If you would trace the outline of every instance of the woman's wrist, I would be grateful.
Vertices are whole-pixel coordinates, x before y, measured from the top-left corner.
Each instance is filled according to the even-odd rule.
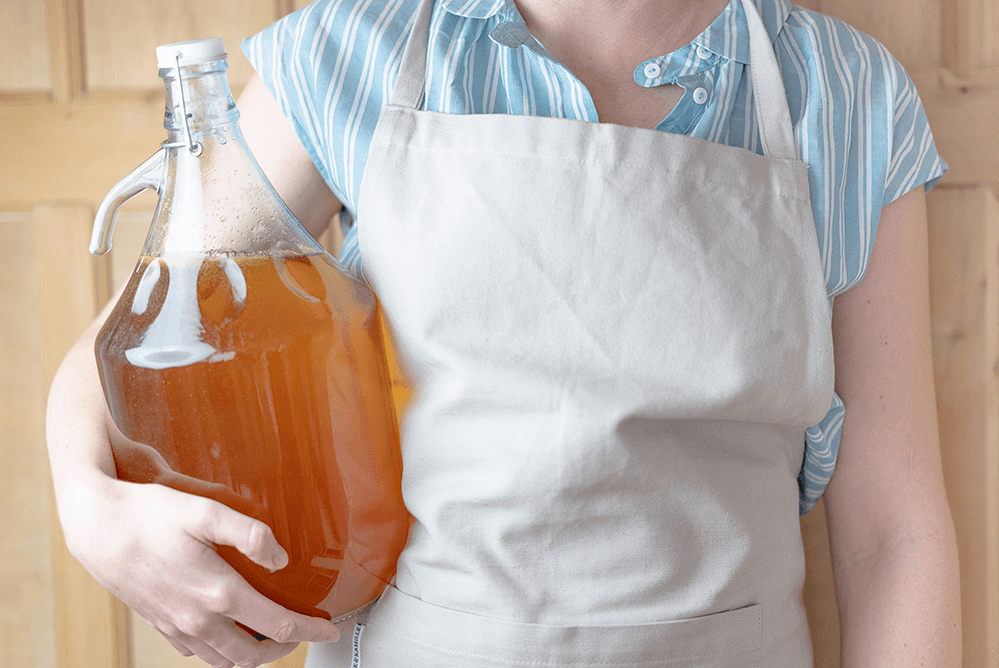
[[[89,553],[95,541],[100,540],[101,526],[108,522],[108,518],[113,512],[114,500],[120,496],[122,491],[117,487],[124,484],[97,467],[93,469],[76,471],[73,476],[64,476],[54,488],[59,518],[67,546],[71,554],[86,565]]]

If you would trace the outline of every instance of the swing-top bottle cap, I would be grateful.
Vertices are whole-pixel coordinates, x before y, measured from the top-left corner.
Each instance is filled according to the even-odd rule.
[[[226,57],[223,39],[219,38],[202,39],[161,45],[156,48],[156,54],[159,68],[177,67],[177,55],[180,54],[180,66],[194,65]]]

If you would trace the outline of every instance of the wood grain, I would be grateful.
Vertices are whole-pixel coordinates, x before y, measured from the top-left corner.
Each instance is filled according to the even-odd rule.
[[[949,164],[949,170],[945,178],[945,184],[965,184],[988,183],[999,188],[999,79],[992,83],[975,83],[959,80],[946,69],[915,70],[910,73],[922,100],[931,126],[938,151]]]
[[[993,668],[999,664],[999,375],[999,207],[994,189],[981,186],[939,188],[929,196],[931,296],[935,371],[944,467],[949,499],[956,521],[961,563],[965,668]]]
[[[52,91],[53,99],[64,104],[81,96],[85,89],[83,62],[80,7],[77,0],[46,0],[46,12],[48,23],[49,54],[51,63]]]
[[[230,77],[235,93],[250,74],[238,41],[264,27],[280,14],[305,6],[303,0],[0,0],[0,137],[0,211],[14,212],[0,215],[0,356],[3,402],[0,411],[0,496],[16,510],[0,518],[0,530],[12,538],[0,544],[0,667],[120,668],[128,662],[128,614],[66,554],[54,522],[44,457],[41,415],[47,379],[71,337],[107,293],[109,281],[85,254],[90,214],[113,184],[156,150],[162,138],[163,94],[153,58],[156,44],[211,35],[223,36],[232,59]],[[999,668],[999,535],[999,413],[995,369],[999,336],[996,241],[999,224],[995,193],[999,188],[999,3],[995,0],[805,0],[804,5],[836,15],[884,42],[912,73],[927,111],[940,152],[951,167],[942,187],[931,194],[935,358],[947,480],[961,542],[967,668]],[[818,668],[838,666],[838,625],[822,508],[802,520],[808,566],[806,593]],[[117,283],[129,275],[156,199],[147,193],[125,208],[110,263]],[[138,622],[131,652],[149,668],[168,668],[152,648],[159,636]],[[36,259],[36,238],[49,245]],[[288,658],[282,668],[300,665],[300,658]],[[396,400],[405,401],[405,388],[398,387]]]
[[[29,209],[35,201],[86,201],[95,206],[114,184],[156,151],[167,135],[163,127],[163,94],[146,98],[107,100],[89,98],[69,104],[21,102],[0,103],[0,132],[5,141],[0,141],[0,206],[9,210]]]
[[[99,296],[104,290],[99,284],[103,271],[87,251],[94,210],[86,203],[41,203],[32,210],[31,223],[37,239],[34,249],[35,277],[38,287],[37,304],[40,326],[42,381],[47,388],[63,355],[96,315]],[[53,510],[52,535],[55,582],[55,632],[59,666],[66,668],[92,668],[96,666],[127,668],[129,639],[126,618],[122,604],[96,583],[66,549]]]
[[[924,68],[940,66],[942,61],[942,50],[941,25],[943,14],[942,3],[938,0],[908,0],[901,12],[899,5],[893,2],[859,2],[855,0],[805,0],[794,3],[835,17],[874,37],[886,46],[893,55],[907,68]]]
[[[943,0],[944,38],[944,63],[958,78],[978,82],[995,82],[999,77],[999,4],[992,0]]]
[[[0,323],[0,496],[3,511],[0,515],[0,639],[0,666],[27,668],[46,668],[55,665],[54,599],[52,512],[51,485],[43,435],[45,386],[41,371],[42,360],[41,325],[37,308],[39,291],[35,270],[35,237],[30,212],[0,214],[0,309],[4,316]]]
[[[243,85],[249,78],[252,69],[239,49],[241,40],[258,32],[278,18],[279,4],[276,0],[178,0],[138,3],[131,0],[81,0],[83,8],[86,61],[86,77],[91,91],[155,90],[160,87],[154,48],[162,44],[211,37],[223,37],[229,57],[229,78],[233,85]]]
[[[48,46],[48,33],[45,4],[36,0],[4,0],[0,5],[0,57],[4,65],[0,69],[0,90],[36,92],[50,92],[52,87]]]
[[[976,27],[978,31],[977,46],[978,52],[976,58],[980,69],[984,71],[995,72],[995,68],[999,68],[999,4],[993,0],[974,0],[980,7],[981,15]]]

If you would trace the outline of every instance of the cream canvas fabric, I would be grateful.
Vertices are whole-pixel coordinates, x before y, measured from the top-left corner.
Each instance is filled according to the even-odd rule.
[[[611,125],[533,117],[449,115],[420,111],[430,0],[422,3],[395,92],[377,127],[361,190],[361,247],[368,275],[382,303],[398,354],[416,392],[403,423],[404,498],[416,520],[394,584],[370,611],[356,644],[314,648],[308,665],[413,666],[808,666],[812,663],[801,594],[804,571],[798,524],[797,484],[806,427],[822,419],[831,404],[833,377],[830,313],[809,202],[805,164],[798,162],[776,62],[760,18],[749,1],[754,87],[766,156],[683,136]]]

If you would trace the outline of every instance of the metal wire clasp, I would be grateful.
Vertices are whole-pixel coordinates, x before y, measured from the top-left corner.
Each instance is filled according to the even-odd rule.
[[[180,60],[184,53],[178,51],[175,57],[178,85],[181,103],[181,108],[184,119],[184,124],[187,137],[187,145],[190,151],[195,157],[199,157],[203,151],[203,147],[201,143],[193,140],[189,122],[189,116],[187,110],[182,81]],[[164,142],[161,146],[169,148],[185,145],[181,143],[171,143],[169,144]]]

